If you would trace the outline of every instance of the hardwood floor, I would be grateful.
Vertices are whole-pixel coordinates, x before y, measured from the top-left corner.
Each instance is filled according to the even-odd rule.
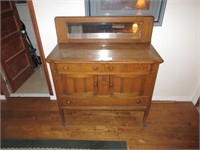
[[[29,100],[28,99],[22,100],[18,99],[16,100],[1,101],[1,138],[21,138],[36,139],[65,139],[98,140],[123,140],[127,141],[129,149],[146,149],[144,148],[153,149],[199,149],[199,114],[192,103],[183,103],[179,102],[175,103],[153,103],[147,120],[148,126],[145,128],[142,127],[142,120],[143,112],[114,112],[86,111],[66,112],[66,115],[68,123],[67,129],[62,126],[56,103],[56,101],[44,100],[35,100],[37,99]]]

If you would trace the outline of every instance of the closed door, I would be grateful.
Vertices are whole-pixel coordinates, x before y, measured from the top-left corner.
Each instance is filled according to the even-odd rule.
[[[6,78],[10,88],[12,92],[14,92],[31,76],[34,72],[33,64],[32,63],[27,45],[23,36],[21,32],[21,26],[19,16],[14,3],[13,1],[1,1],[1,72],[3,72]]]
[[[144,90],[146,85],[146,81],[147,75],[145,74],[117,74],[115,75],[111,75],[110,78],[110,92],[112,96],[122,98],[126,98],[130,97],[141,96],[144,94]]]
[[[93,96],[97,94],[97,77],[96,75],[84,74],[61,74],[56,76],[57,80],[57,85],[61,87],[57,89],[60,89],[59,93],[64,96],[69,96],[75,98],[85,98]]]

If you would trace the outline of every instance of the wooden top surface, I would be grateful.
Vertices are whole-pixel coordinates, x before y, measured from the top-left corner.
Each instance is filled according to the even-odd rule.
[[[69,63],[84,62],[112,62],[112,63],[116,62],[125,63],[129,62],[138,63],[154,63],[152,62],[162,63],[163,61],[162,59],[151,44],[147,43],[116,43],[111,43],[107,44],[101,43],[63,43],[59,43],[53,50],[46,59],[47,62]]]

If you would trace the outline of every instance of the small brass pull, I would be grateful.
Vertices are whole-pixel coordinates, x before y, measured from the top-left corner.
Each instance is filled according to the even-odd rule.
[[[110,83],[110,87],[113,87],[113,83]]]
[[[102,85],[105,85],[106,83],[106,81],[104,80],[102,80]]]
[[[68,70],[70,68],[68,66],[64,66],[63,68],[64,70]]]
[[[142,66],[139,67],[140,70],[144,70],[145,68]]]
[[[94,87],[97,87],[97,82],[94,82]]]
[[[98,70],[98,67],[94,66],[93,69],[94,70],[96,70],[94,71]]]
[[[109,66],[108,68],[111,72],[114,68],[113,66]]]
[[[139,98],[136,102],[137,104],[141,104],[141,100]]]
[[[70,104],[71,102],[72,101],[67,101],[67,104]]]

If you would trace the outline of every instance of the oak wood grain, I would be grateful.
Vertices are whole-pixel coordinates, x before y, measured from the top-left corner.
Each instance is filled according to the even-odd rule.
[[[18,99],[14,100],[1,101],[1,138],[34,139],[53,139],[98,140],[114,140],[116,141],[123,140],[127,141],[129,149],[199,149],[199,114],[192,103],[188,102],[163,103],[157,102],[152,104],[147,122],[148,126],[144,129],[141,125],[141,122],[143,114],[142,112],[130,111],[66,111],[65,114],[68,119],[68,127],[64,128],[61,123],[56,102],[42,99],[28,99],[22,100]]]
[[[49,55],[46,60],[50,65],[56,92],[59,112],[64,125],[66,125],[66,118],[64,111],[69,110],[130,110],[140,110],[144,112],[143,122],[144,126],[150,109],[152,95],[154,87],[159,64],[163,62],[162,59],[151,44],[151,37],[153,26],[153,17],[56,17],[55,21],[58,41],[57,45]],[[94,23],[95,25],[102,22],[109,23],[120,23],[131,22],[131,28],[133,23],[138,23],[141,27],[141,37],[138,37],[139,40],[135,40],[131,37],[125,40],[117,36],[113,39],[90,39],[87,38],[69,39],[70,33],[67,28],[68,23],[78,24],[81,23]],[[117,30],[111,34],[118,35]],[[91,29],[88,33],[92,33]]]
[[[59,16],[55,18],[56,29],[57,33],[58,43],[89,43],[87,42],[96,43],[102,42],[107,43],[150,43],[151,41],[151,37],[153,28],[154,20],[153,16],[148,16],[144,17],[138,16],[131,16],[115,17],[117,16],[109,17],[98,17],[100,16],[92,17],[94,16],[86,17],[61,17]],[[121,38],[111,39],[110,38],[106,39],[85,39],[87,38],[81,39],[70,39],[68,35],[67,24],[70,23],[115,23],[125,23],[127,22],[138,23],[142,24],[142,34],[141,38],[137,39],[126,38],[126,39]]]

